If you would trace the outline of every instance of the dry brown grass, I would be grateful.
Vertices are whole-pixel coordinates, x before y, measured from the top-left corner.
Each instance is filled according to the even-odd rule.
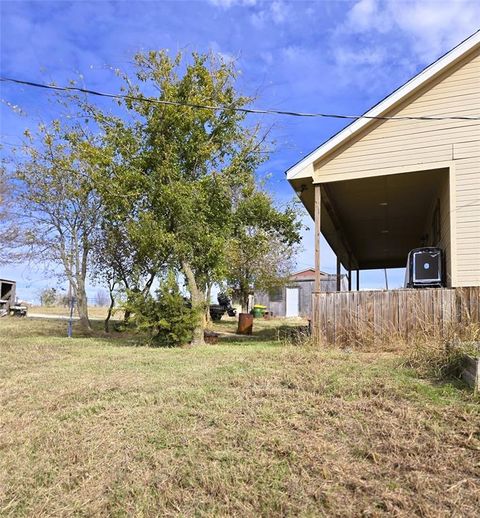
[[[65,324],[52,321],[4,319],[0,320],[0,394],[2,409],[0,429],[0,515],[5,516],[212,516],[476,516],[480,503],[479,459],[480,451],[480,413],[477,401],[469,393],[449,384],[439,385],[418,379],[410,369],[400,367],[400,358],[392,353],[345,352],[340,350],[285,346],[267,340],[172,350],[132,347],[128,339],[115,336],[64,338]]]
[[[480,326],[478,322],[468,320],[464,323],[445,326],[439,326],[432,323],[422,323],[406,336],[401,334],[394,327],[379,330],[375,328],[371,322],[356,321],[356,325],[346,328],[338,333],[337,342],[339,346],[364,352],[385,351],[394,352],[403,356],[405,365],[414,368],[420,376],[433,378],[438,380],[460,375],[462,358],[467,354],[478,356],[478,343],[480,343]],[[324,348],[329,346],[322,335],[319,339],[312,336],[303,335],[300,341],[305,345],[317,345],[319,341]]]

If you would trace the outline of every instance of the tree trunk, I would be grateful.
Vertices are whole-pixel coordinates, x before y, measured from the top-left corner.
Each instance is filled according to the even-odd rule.
[[[124,326],[128,326],[130,318],[132,313],[130,309],[126,309],[124,312],[124,317],[123,322]],[[140,292],[140,289],[136,285],[129,291],[136,294]],[[127,300],[128,302],[128,298],[127,296]]]
[[[248,306],[250,289],[249,288],[248,283],[244,282],[240,282],[240,293],[242,310],[243,314],[248,312]]]
[[[248,311],[249,293],[247,292],[243,292],[242,295],[242,311],[243,313],[247,313]]]
[[[110,331],[109,327],[109,323],[115,303],[115,300],[113,296],[113,291],[115,284],[114,282],[111,286],[109,282],[109,288],[110,304],[108,310],[107,315],[104,322],[104,329],[106,333],[109,333]]]
[[[187,280],[192,302],[192,308],[197,309],[198,311],[198,317],[197,324],[193,331],[192,345],[204,345],[205,343],[204,339],[205,323],[204,311],[205,299],[205,295],[198,287],[193,270],[187,261],[182,261],[182,270]]]
[[[76,292],[76,300],[77,310],[79,317],[81,327],[85,330],[91,331],[92,329],[88,316],[88,301],[84,283],[81,279],[77,281]]]
[[[206,297],[206,302],[204,314],[205,322],[207,326],[211,323],[210,307],[211,301],[211,290],[212,286],[210,282],[207,284]]]
[[[91,331],[92,329],[88,316],[88,301],[85,286],[85,281],[87,274],[87,263],[89,250],[88,241],[84,235],[81,240],[82,244],[81,251],[79,250],[77,240],[76,242],[77,236],[75,232],[75,254],[74,258],[77,281],[77,309],[79,316],[81,327],[87,331]]]

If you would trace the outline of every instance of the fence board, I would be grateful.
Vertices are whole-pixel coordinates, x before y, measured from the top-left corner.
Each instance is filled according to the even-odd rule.
[[[459,324],[463,326],[473,323],[480,323],[480,286],[469,288],[407,289],[378,291],[326,292],[314,293],[312,323],[315,336],[332,344],[357,340],[368,331],[377,342],[387,335],[395,335],[405,339],[417,332],[436,333],[443,337]]]

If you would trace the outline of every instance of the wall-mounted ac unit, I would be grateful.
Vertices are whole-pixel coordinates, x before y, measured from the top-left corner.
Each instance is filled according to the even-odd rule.
[[[424,247],[411,250],[408,255],[405,280],[405,287],[409,288],[430,287],[441,287],[445,285],[443,261],[443,253],[441,249],[436,247]]]

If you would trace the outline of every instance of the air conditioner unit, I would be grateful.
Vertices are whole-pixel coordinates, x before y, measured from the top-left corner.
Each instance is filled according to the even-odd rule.
[[[411,250],[408,255],[405,280],[405,287],[409,288],[430,287],[441,287],[445,285],[444,277],[443,258],[443,253],[441,249],[436,247],[424,247]]]

